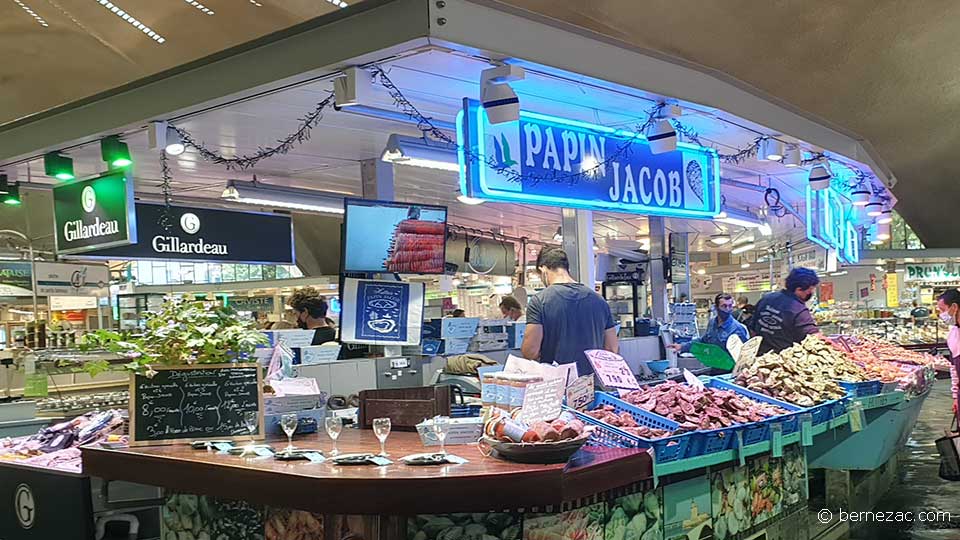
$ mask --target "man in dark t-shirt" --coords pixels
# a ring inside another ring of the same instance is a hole
[[[569,261],[564,251],[558,248],[544,248],[538,256],[536,266],[547,287],[528,301],[525,332],[521,352],[525,358],[542,362],[563,364],[576,363],[579,375],[594,373],[584,354],[585,350],[604,349],[616,353],[619,345],[614,321],[608,303],[592,289],[576,282],[569,273]]]
[[[336,340],[336,329],[328,321],[327,317],[328,305],[318,291],[312,287],[305,287],[294,292],[288,302],[297,314],[297,324],[300,329],[315,329],[311,345],[317,345]]]
[[[770,351],[778,352],[800,342],[809,334],[819,333],[819,329],[806,304],[812,297],[815,288],[819,283],[819,279],[815,271],[805,268],[794,268],[787,277],[784,290],[768,293],[757,303],[750,327],[754,334],[763,338],[758,353],[763,354]]]

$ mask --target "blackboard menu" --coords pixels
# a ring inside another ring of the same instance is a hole
[[[263,438],[262,385],[260,368],[255,364],[214,364],[198,366],[158,367],[153,378],[137,375],[132,378],[130,392],[130,424],[131,445],[166,444],[207,439],[242,439],[250,435],[244,419],[246,412],[258,412],[258,423],[254,434],[255,438]]]

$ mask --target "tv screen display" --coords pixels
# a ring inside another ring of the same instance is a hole
[[[417,204],[351,199],[345,199],[345,212],[344,272],[383,272],[417,274],[444,274],[447,212],[447,207]]]

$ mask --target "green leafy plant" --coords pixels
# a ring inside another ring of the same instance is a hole
[[[110,351],[121,355],[131,361],[123,367],[138,374],[152,375],[151,365],[168,365],[227,363],[242,360],[253,352],[257,345],[266,345],[268,341],[266,336],[255,328],[252,322],[241,320],[233,309],[213,301],[193,300],[181,297],[170,297],[162,304],[160,310],[147,316],[145,331],[140,335],[125,337],[115,331],[101,330],[84,335],[78,342],[81,348],[87,350],[97,349]],[[88,373],[95,375],[107,369],[108,365],[101,359],[85,363],[85,368]]]

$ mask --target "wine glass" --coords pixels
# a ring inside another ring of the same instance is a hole
[[[281,427],[288,437],[288,444],[285,451],[288,455],[292,453],[294,449],[292,442],[292,437],[298,426],[298,417],[296,413],[292,413],[290,414],[285,414],[281,416]]]
[[[380,456],[387,457],[388,455],[385,449],[385,442],[391,430],[391,422],[390,418],[377,418],[373,420],[372,426],[374,433],[380,442],[381,448]]]
[[[338,416],[330,416],[325,419],[325,427],[328,435],[333,441],[333,447],[331,452],[331,456],[335,456],[339,454],[337,446],[337,440],[343,428],[342,418]]]
[[[446,454],[445,447],[445,439],[449,429],[449,422],[450,418],[446,416],[438,416],[433,417],[432,427],[433,431],[440,443],[440,454]]]
[[[248,411],[244,413],[243,418],[244,424],[250,434],[250,443],[245,447],[241,457],[253,452],[255,441],[254,435],[259,425],[259,416],[258,411]]]

